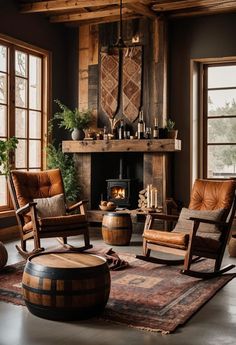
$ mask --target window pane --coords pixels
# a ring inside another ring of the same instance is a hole
[[[15,126],[16,136],[22,138],[26,138],[27,136],[27,114],[25,110],[20,109],[16,108],[15,113]]]
[[[30,140],[29,143],[29,167],[40,167],[41,165],[41,141],[37,140]]]
[[[210,145],[212,146],[208,146],[208,173],[207,171],[208,178],[213,178],[232,177],[236,176],[236,145]]]
[[[7,185],[5,176],[0,175],[0,206],[8,205],[7,204]]]
[[[236,115],[236,90],[217,90],[215,91],[208,91],[208,116],[213,116],[232,115]]]
[[[15,71],[16,75],[24,77],[28,76],[27,75],[27,55],[24,53],[20,51],[16,51],[15,54]]]
[[[29,137],[31,138],[40,139],[41,137],[41,113],[39,112],[34,111],[30,111],[29,114]]]
[[[7,106],[1,105],[0,106],[0,136],[7,136]]]
[[[0,45],[0,71],[2,71],[6,72],[7,70],[7,47],[6,47],[2,45]]]
[[[230,66],[225,66],[209,67],[208,70],[208,86],[209,88],[228,87],[236,87],[236,65],[232,65]]]
[[[16,106],[19,107],[26,108],[27,106],[27,81],[24,79],[17,77],[16,78],[15,92],[16,94]]]
[[[30,55],[29,60],[29,83],[30,87],[29,94],[29,107],[32,109],[41,110],[41,59],[37,57]]]
[[[15,160],[16,168],[23,168],[27,166],[27,151],[26,140],[19,140],[19,142],[17,148],[15,152]]]
[[[6,105],[7,101],[7,75],[3,73],[0,73],[0,101],[1,103],[5,103]]]
[[[223,118],[219,119],[209,119],[208,122],[208,143],[236,143],[236,118]]]

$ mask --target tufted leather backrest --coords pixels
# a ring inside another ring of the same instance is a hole
[[[59,194],[64,194],[64,190],[62,178],[61,173],[59,169],[50,170],[38,172],[29,172],[14,170],[11,171],[11,177],[16,199],[16,203],[20,207],[22,207],[28,203],[33,201],[33,199],[50,197]]]
[[[216,180],[205,180],[197,179],[193,186],[189,208],[195,210],[205,210],[226,209],[225,216],[226,218],[230,211],[235,196],[236,182],[235,180],[226,180],[222,181]]]

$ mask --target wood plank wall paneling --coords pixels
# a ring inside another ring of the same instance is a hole
[[[80,26],[79,33],[79,65],[78,88],[79,92],[78,99],[78,109],[92,109],[95,119],[95,127],[97,127],[97,119],[98,97],[98,48],[99,44],[98,25],[84,25]]]
[[[158,190],[158,205],[162,205],[164,200],[166,199],[166,163],[167,165],[166,155],[165,155],[158,153],[144,153],[143,162],[143,176],[144,188],[148,185],[146,184],[151,184],[157,188]]]
[[[124,21],[124,34],[130,38],[134,32],[140,35],[140,43],[144,46],[144,54],[143,99],[144,116],[148,126],[153,126],[154,118],[158,115],[159,126],[164,126],[166,121],[167,113],[167,24],[164,15],[153,20],[147,19],[142,19],[138,21],[128,22]],[[103,37],[99,37],[98,30],[98,25],[86,25],[80,26],[79,35],[79,91],[78,104],[79,108],[94,107],[99,107],[99,49],[100,45],[109,45],[114,37],[114,24],[110,24],[110,31],[106,25],[106,30],[101,29],[103,33]],[[160,190],[158,203],[162,204],[166,197],[166,191],[168,182],[166,170],[168,157],[159,154],[151,155],[144,153],[143,167],[144,171],[144,186],[152,183]],[[92,168],[91,156],[87,153],[82,155],[75,155],[80,183],[85,186],[82,197],[90,200],[91,190],[91,182],[87,181],[85,176],[89,176]],[[99,113],[97,116],[98,123],[104,125],[104,121],[109,121],[101,112],[99,108],[95,108]],[[134,130],[136,130],[137,123],[135,121],[134,126]]]
[[[88,75],[89,53],[89,44],[90,40],[89,38],[90,36],[89,25],[85,25],[80,27],[79,32],[79,77],[78,79],[79,83],[78,88],[79,92],[78,99],[78,105],[79,109],[87,109],[88,107]]]
[[[98,102],[98,97],[99,81],[98,77],[99,73],[98,68],[98,64],[93,64],[95,65],[89,65],[88,68],[88,105],[89,109],[94,109],[95,111],[96,116],[97,116]]]
[[[91,171],[92,167],[92,163],[91,154],[84,154],[80,155],[74,154],[74,158],[78,176],[78,179],[80,187],[80,199],[83,200],[89,200],[88,209],[92,208],[91,207],[91,179],[92,173]]]

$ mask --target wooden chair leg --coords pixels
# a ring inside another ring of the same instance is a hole
[[[36,250],[41,248],[40,239],[37,233],[35,231],[34,236],[34,250]]]
[[[143,255],[147,257],[149,257],[151,252],[151,251],[152,250],[147,248],[147,243],[148,243],[146,239],[144,237],[143,242]]]
[[[90,242],[88,228],[87,231],[84,232],[84,237],[85,247],[91,247]]]

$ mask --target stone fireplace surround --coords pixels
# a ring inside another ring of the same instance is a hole
[[[124,177],[133,179],[137,182],[134,188],[134,194],[138,195],[139,190],[146,188],[147,184],[151,184],[158,189],[158,205],[163,205],[163,202],[166,198],[166,192],[168,184],[168,162],[170,153],[181,151],[181,141],[177,139],[161,139],[139,140],[135,139],[133,140],[116,140],[72,141],[68,140],[62,142],[62,148],[64,153],[73,153],[78,173],[78,178],[81,189],[81,199],[89,199],[88,209],[98,209],[98,205],[101,199],[101,193],[105,194],[104,187],[106,184],[106,179],[112,178],[116,178],[115,174],[119,174],[119,157],[123,157],[126,161],[130,162],[130,167],[127,166],[128,171]]]

